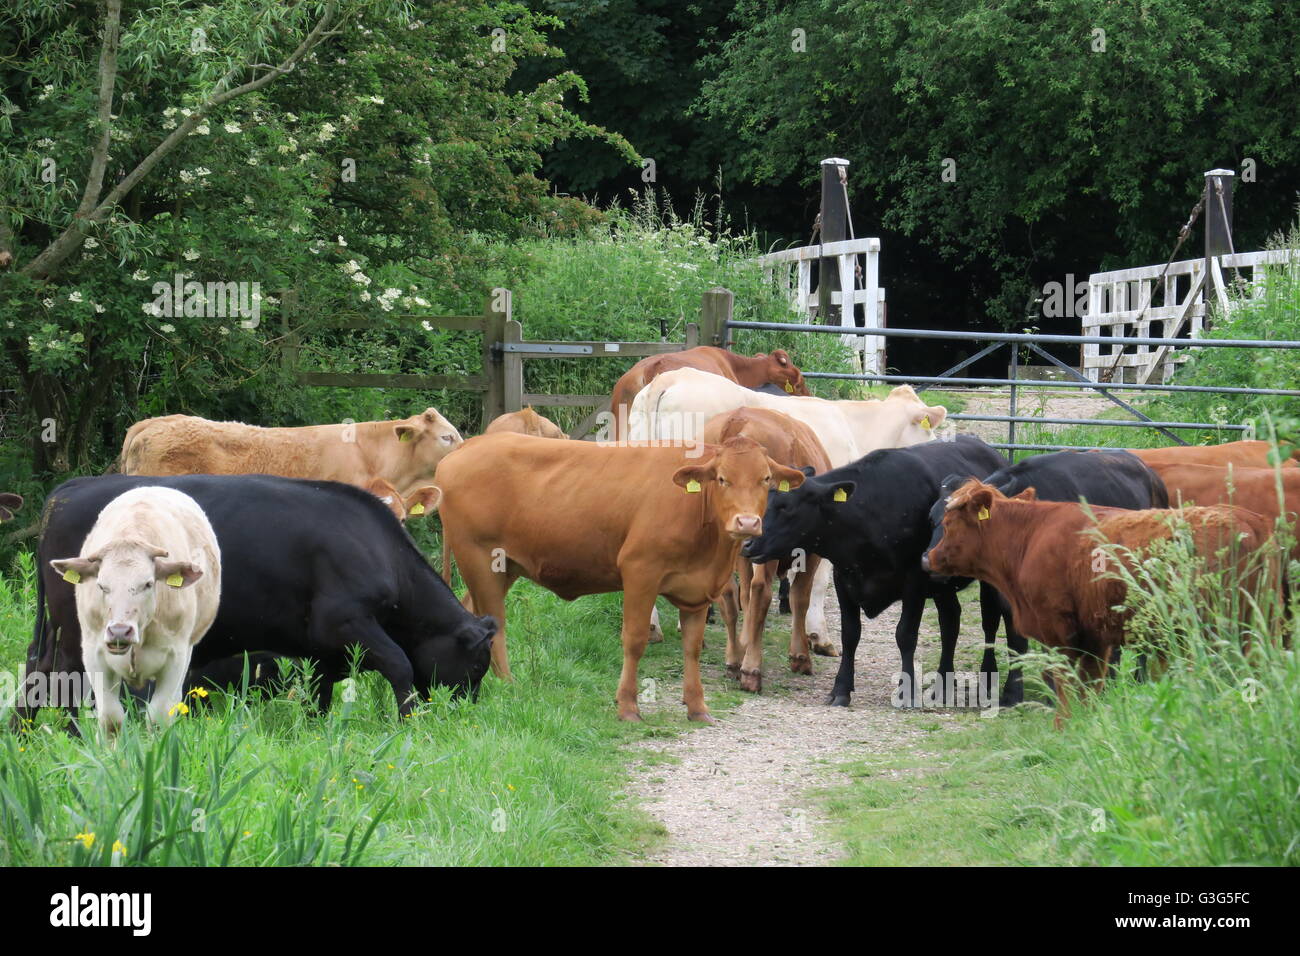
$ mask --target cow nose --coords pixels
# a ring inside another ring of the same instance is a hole
[[[751,514],[740,514],[735,516],[733,523],[733,528],[735,533],[750,536],[756,536],[762,533],[762,520],[759,516]]]
[[[921,561],[921,566],[924,572],[928,572],[931,570],[930,557],[928,551],[923,554]]]

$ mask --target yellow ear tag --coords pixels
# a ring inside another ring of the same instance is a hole
[[[794,388],[791,383],[787,382],[784,384],[785,392],[793,394]]]
[[[70,583],[76,584],[80,582],[81,578],[80,574],[76,571],[72,569],[67,569],[63,575],[63,580],[64,580]]]
[[[699,493],[701,490],[701,484],[696,480],[692,479],[687,482],[685,489],[687,493]]]
[[[165,580],[165,583],[169,586],[175,588],[179,588],[183,587],[184,581],[183,575],[178,572],[168,576]]]
[[[932,426],[928,415],[926,415],[921,419],[919,424],[922,428],[926,430],[930,430]]]
[[[399,436],[399,441],[408,442],[412,440],[412,434],[408,431],[406,432],[402,432]]]
[[[410,515],[421,515],[425,513],[425,506],[421,503],[418,502],[414,505],[413,505],[409,512]]]
[[[833,500],[837,502],[844,502],[848,500],[848,496],[846,492],[843,488],[837,488],[834,493]]]
[[[778,490],[781,492],[786,492],[790,491],[790,484],[788,480],[783,480],[779,483]]]
[[[982,521],[984,520],[988,520],[990,516],[990,513],[987,507],[981,507],[977,515],[978,520]]]

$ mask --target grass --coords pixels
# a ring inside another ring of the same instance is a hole
[[[354,696],[338,692],[330,714],[314,715],[299,685],[267,701],[215,693],[166,730],[151,728],[134,712],[115,747],[69,737],[52,714],[23,736],[0,732],[0,865],[350,865],[601,865],[626,861],[662,835],[662,828],[625,799],[627,745],[639,740],[675,736],[689,727],[676,701],[649,708],[643,726],[618,723],[612,700],[620,664],[619,595],[590,597],[570,604],[522,581],[511,591],[511,654],[517,683],[508,686],[489,677],[478,702],[454,702],[441,692],[399,724],[390,689],[376,674],[357,675]],[[0,581],[0,662],[15,680],[30,634],[34,594],[31,558],[23,555]],[[663,682],[681,680],[680,643],[671,638],[648,649],[641,677]],[[710,704],[723,713],[735,696],[709,690]],[[721,655],[721,640],[711,640],[710,655]]]

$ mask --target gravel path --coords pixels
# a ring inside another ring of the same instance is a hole
[[[1053,391],[1045,389],[1027,388],[1018,390],[1017,413],[1023,416],[1037,414],[1041,407],[1043,417],[1064,418],[1097,418],[1104,412],[1117,407],[1107,398],[1083,390]],[[1009,392],[1004,389],[981,389],[953,390],[953,394],[962,396],[967,402],[961,413],[1003,415],[1009,414]],[[1005,441],[1007,434],[1007,422],[978,422],[962,421],[955,423],[959,433],[976,435],[987,441]],[[1061,428],[1066,426],[1049,426],[1055,428]]]

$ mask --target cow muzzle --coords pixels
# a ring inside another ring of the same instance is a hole
[[[733,538],[751,538],[762,534],[762,519],[758,515],[750,514],[736,514],[729,523],[728,532]]]
[[[105,630],[105,636],[106,648],[110,654],[121,656],[130,652],[132,648],[140,643],[139,632],[135,625],[127,623],[110,623]]]

